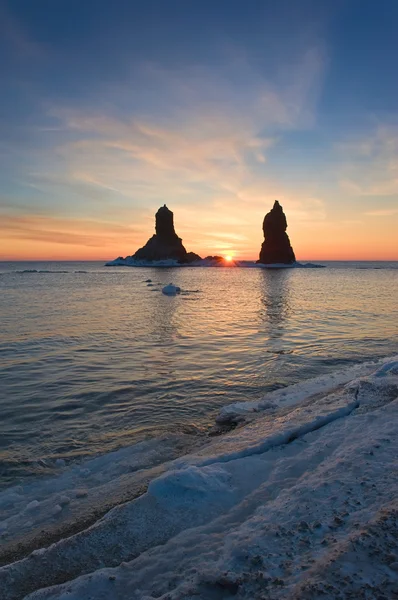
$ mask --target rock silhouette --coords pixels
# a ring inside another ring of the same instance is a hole
[[[282,208],[278,201],[276,200],[272,209],[265,217],[263,223],[264,241],[262,245],[259,258],[258,263],[269,264],[291,264],[296,261],[294,252],[291,246],[289,238],[286,232],[287,226],[287,220]]]
[[[133,255],[132,259],[153,261],[173,259],[181,263],[193,262],[202,258],[193,252],[187,252],[176,232],[175,233],[173,212],[168,209],[165,204],[163,207],[159,208],[155,216],[155,229],[156,233],[148,240],[148,242]]]

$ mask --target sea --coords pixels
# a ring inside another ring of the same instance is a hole
[[[220,410],[229,404],[258,400],[271,391],[348,366],[397,354],[398,342],[398,262],[320,262],[324,269],[190,268],[146,268],[106,267],[101,262],[2,262],[0,268],[0,485],[4,488],[37,477],[51,475],[68,465],[171,432],[204,437],[213,427]],[[162,287],[170,283],[181,287],[181,293],[172,297],[161,294]]]

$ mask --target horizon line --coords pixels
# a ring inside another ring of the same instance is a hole
[[[91,262],[109,262],[116,259],[105,258],[93,259],[82,258],[78,259],[56,258],[37,258],[33,259],[27,258],[8,258],[10,259],[0,257],[0,263],[17,262]],[[381,259],[373,258],[363,258],[359,259],[351,258],[341,258],[337,259],[329,258],[304,258],[296,260],[296,262],[308,262],[312,261],[325,262],[398,262],[398,257],[396,258],[385,258]],[[257,262],[257,259],[239,258],[233,258],[233,261]]]

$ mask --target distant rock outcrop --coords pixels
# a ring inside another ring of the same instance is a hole
[[[225,261],[224,257],[218,255],[210,256],[212,255],[205,257],[205,259],[204,260],[208,262],[221,263],[225,263]]]
[[[131,257],[135,260],[155,261],[173,259],[181,263],[193,262],[197,260],[201,260],[201,257],[192,252],[187,253],[181,239],[177,235],[174,228],[173,213],[165,205],[156,212],[155,233],[142,248],[141,248]]]
[[[272,209],[265,217],[263,223],[264,241],[262,245],[259,258],[258,263],[269,264],[291,264],[296,261],[294,252],[291,246],[289,238],[286,232],[287,226],[287,220],[282,208],[278,201],[276,200]]]

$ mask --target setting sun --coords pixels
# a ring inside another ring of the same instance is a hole
[[[232,261],[232,256],[228,255],[229,256],[225,256],[225,261],[230,262]]]

